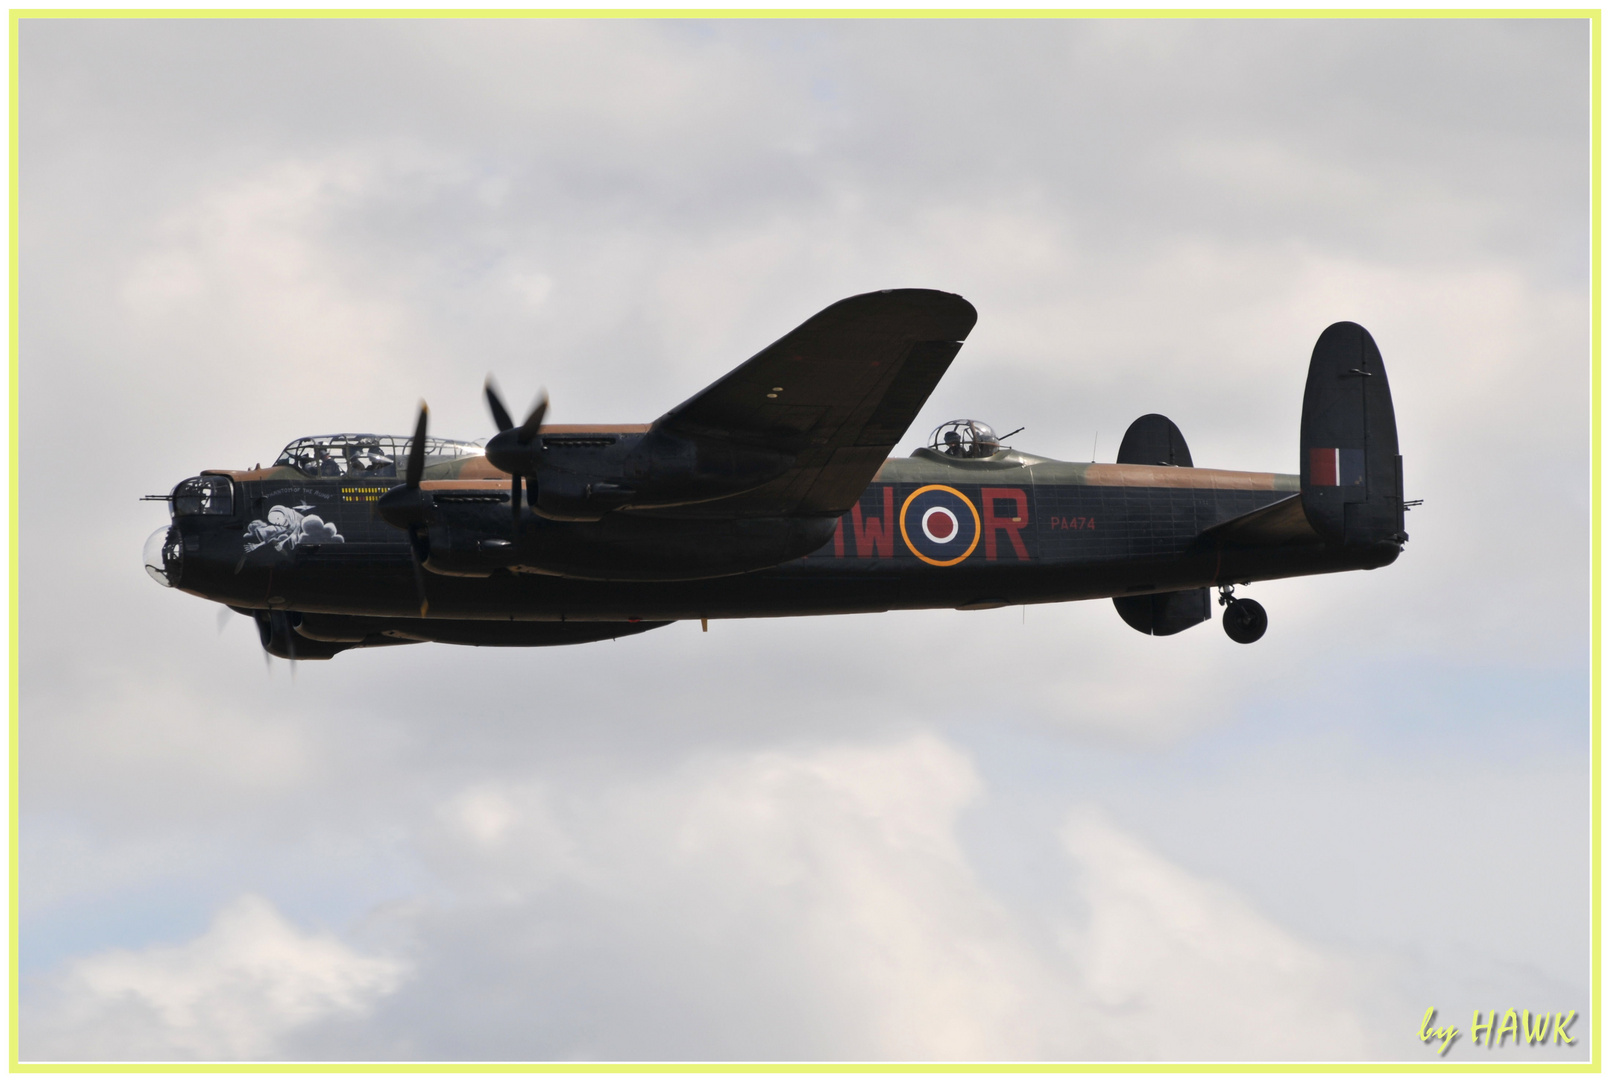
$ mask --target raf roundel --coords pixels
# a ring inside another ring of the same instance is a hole
[[[959,523],[953,511],[943,506],[932,506],[922,514],[922,532],[929,541],[939,544],[945,544],[955,539],[959,531]]]
[[[980,516],[974,504],[957,489],[944,485],[927,485],[917,489],[906,498],[900,513],[900,530],[907,547],[922,561],[935,566],[953,566],[963,561],[973,553],[981,536]]]

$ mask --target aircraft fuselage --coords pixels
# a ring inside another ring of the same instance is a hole
[[[463,547],[458,568],[421,574],[431,620],[650,622],[845,613],[924,608],[979,608],[1146,594],[1379,566],[1394,561],[1400,546],[1344,547],[1313,542],[1250,546],[1203,541],[1202,532],[1300,492],[1298,475],[1157,466],[1061,462],[1005,451],[983,460],[958,460],[924,449],[911,458],[888,459],[849,514],[797,526],[792,541],[814,543],[808,554],[765,569],[689,580],[596,580],[580,574],[537,570],[528,562],[600,538],[612,524],[549,521],[526,511],[516,534],[507,501],[507,481],[470,459],[478,478],[425,482],[424,488],[455,493],[431,533],[434,544]],[[407,538],[373,514],[373,503],[395,480],[310,478],[283,468],[234,474],[230,514],[179,514],[173,524],[184,549],[177,587],[240,608],[409,621],[419,619],[420,599]],[[714,543],[731,522],[691,519],[682,546]],[[656,516],[650,536],[676,547],[675,532]],[[779,531],[782,525],[760,520],[753,529]]]

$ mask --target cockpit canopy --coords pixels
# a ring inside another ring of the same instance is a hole
[[[988,424],[969,419],[947,421],[935,429],[928,445],[930,449],[953,457],[966,458],[982,458],[991,456],[1001,449],[1000,439]]]
[[[300,438],[287,445],[273,464],[277,466],[290,466],[311,477],[397,477],[400,469],[404,469],[412,440],[410,436],[400,436],[348,433]],[[484,448],[478,443],[432,438],[425,440],[426,466],[453,459],[484,454]]]

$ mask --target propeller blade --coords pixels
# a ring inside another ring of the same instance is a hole
[[[411,442],[405,477],[405,486],[410,489],[418,489],[425,464],[425,446],[428,422],[428,408],[426,403],[422,401],[415,433]]]
[[[409,445],[405,473],[405,483],[392,488],[379,497],[372,509],[388,523],[399,528],[409,528],[433,520],[435,508],[432,494],[420,487],[425,465],[428,422],[428,407],[422,400],[415,432]]]
[[[428,602],[425,590],[424,575],[419,551],[421,544],[418,533],[418,526],[408,526],[410,556],[418,595],[420,602],[420,617],[426,617],[428,612]]]
[[[511,416],[503,404],[496,390],[493,380],[488,376],[485,385],[485,392],[486,398],[499,432],[506,432],[515,426]]]
[[[521,518],[521,501],[522,479],[517,473],[511,476],[511,486],[510,499],[514,529],[517,535]]]
[[[539,430],[549,404],[549,399],[543,390],[538,401],[525,421],[519,428],[517,439],[520,444],[527,444],[535,438]]]

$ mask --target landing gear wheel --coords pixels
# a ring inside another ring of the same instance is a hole
[[[1264,608],[1253,599],[1241,598],[1232,601],[1226,605],[1222,619],[1224,630],[1233,641],[1242,644],[1250,644],[1260,639],[1267,629],[1268,617]]]

